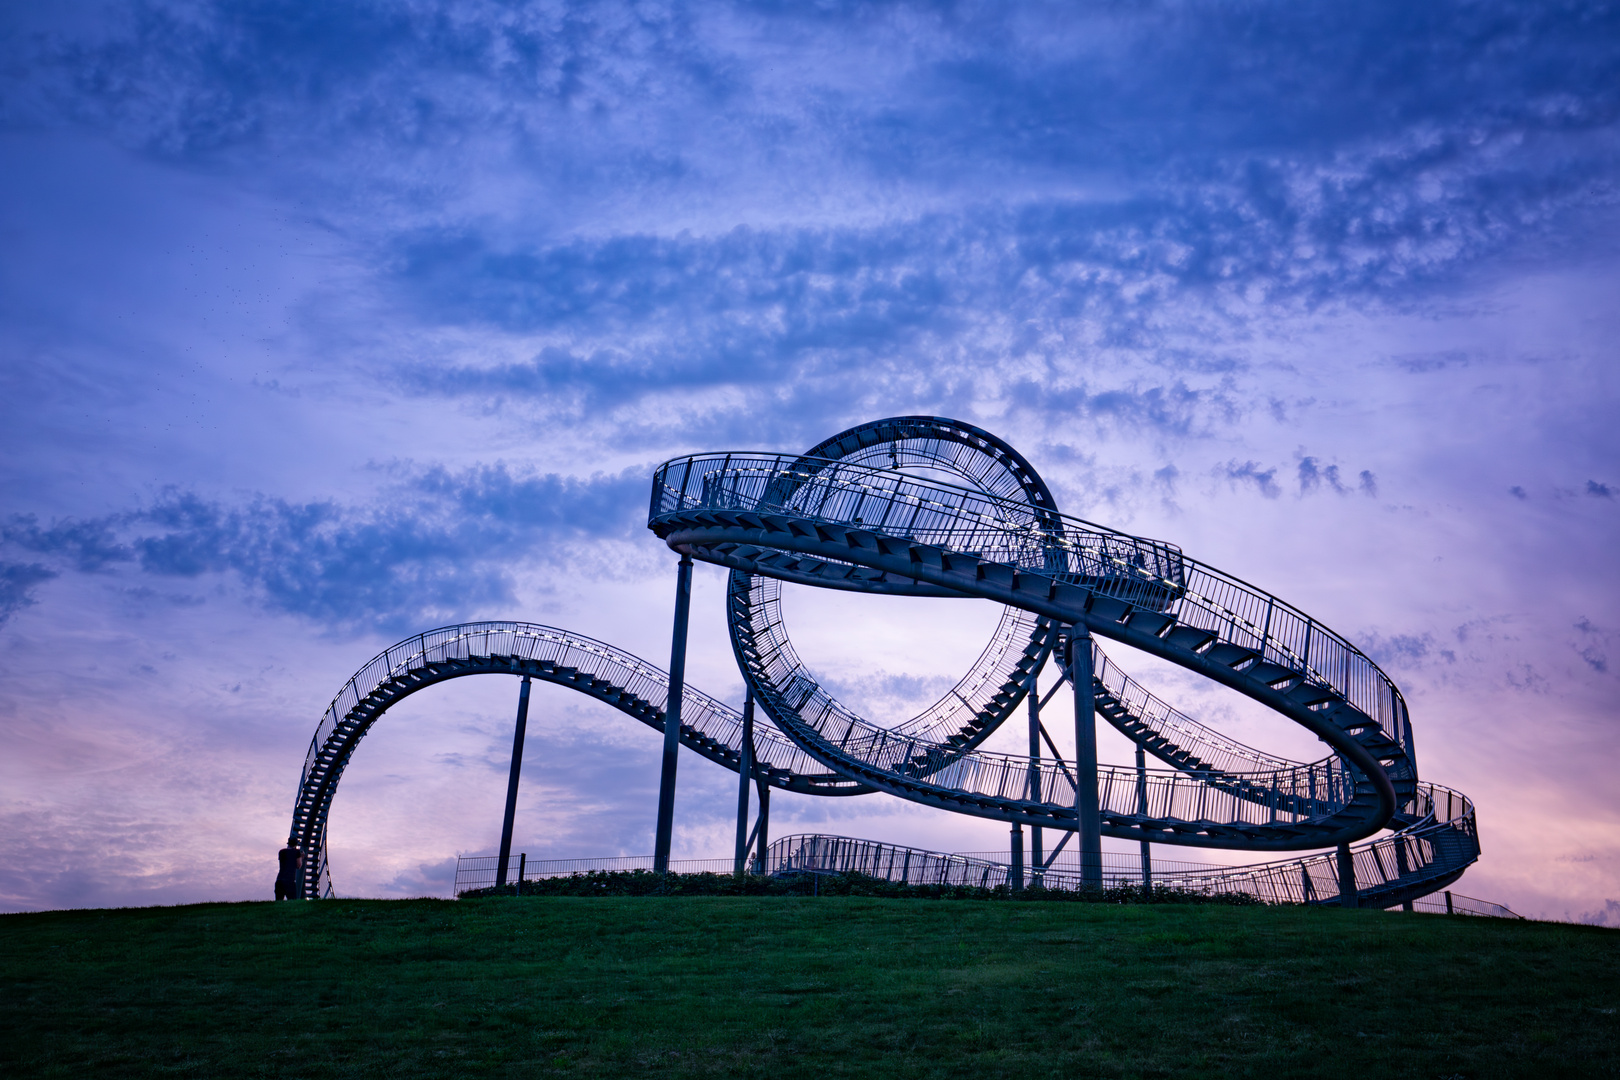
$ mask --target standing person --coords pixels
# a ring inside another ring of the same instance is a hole
[[[303,857],[301,852],[293,846],[293,840],[289,838],[288,845],[278,853],[279,869],[275,884],[275,897],[277,901],[294,899],[297,891],[297,875],[302,866]]]

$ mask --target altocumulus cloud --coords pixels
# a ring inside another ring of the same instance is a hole
[[[136,3],[93,33],[48,25],[13,28],[5,115],[20,125],[67,115],[142,150],[215,167],[295,160],[270,174],[292,194],[326,192],[333,172],[351,193],[326,208],[331,223],[372,242],[378,268],[390,268],[404,308],[425,321],[557,335],[549,360],[490,376],[507,393],[643,378],[649,387],[761,381],[814,359],[821,377],[913,347],[964,337],[963,362],[1041,348],[1041,340],[997,331],[1034,322],[1088,329],[1085,340],[1167,358],[1164,306],[1191,303],[1206,317],[1242,322],[1257,304],[1410,303],[1413,293],[1506,246],[1527,244],[1564,210],[1612,200],[1618,151],[1611,129],[1620,104],[1619,16],[1611,4],[1377,4],[1342,11],[1270,3],[1204,10],[1166,3],[1128,11],[899,4],[832,12],[740,5],[517,7],[486,3],[310,6],[267,0],[243,6]],[[906,206],[951,205],[947,212],[888,211],[803,226],[791,206],[759,215],[794,219],[777,227],[715,229],[697,212],[693,230],[598,228],[607,203],[748,189],[816,196],[803,179],[809,161],[828,190],[876,175],[907,189]],[[446,154],[517,167],[512,182],[536,196],[523,212],[446,213]],[[443,378],[436,388],[488,389],[490,380]],[[853,71],[847,57],[881,56],[888,62]]]
[[[411,469],[371,504],[350,506],[328,501],[300,503],[260,495],[231,503],[176,489],[165,490],[144,507],[94,520],[56,522],[44,527],[31,516],[13,516],[0,532],[5,545],[48,558],[65,570],[110,573],[130,571],[154,578],[198,578],[212,573],[234,576],[268,608],[303,616],[331,629],[409,630],[437,619],[460,617],[511,600],[513,567],[546,560],[553,547],[581,537],[620,538],[633,534],[645,487],[645,469],[581,480],[553,475],[515,475],[502,464],[452,472],[443,468]],[[62,572],[39,562],[0,566],[0,613],[7,615],[37,600],[31,589]]]

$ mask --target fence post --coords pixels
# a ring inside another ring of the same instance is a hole
[[[515,895],[520,895],[526,872],[526,853],[520,853],[519,872],[515,889]]]

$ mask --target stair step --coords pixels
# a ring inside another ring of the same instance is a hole
[[[1228,667],[1235,667],[1240,664],[1256,658],[1259,654],[1255,650],[1229,642],[1221,642],[1212,646],[1203,654],[1205,658]]]
[[[1128,627],[1157,637],[1163,633],[1166,628],[1174,624],[1175,620],[1171,617],[1162,613],[1143,609],[1138,609],[1130,614],[1126,621]]]
[[[1196,627],[1188,626],[1178,626],[1167,634],[1165,640],[1176,646],[1195,652],[1208,642],[1215,639],[1217,635],[1213,632]]]

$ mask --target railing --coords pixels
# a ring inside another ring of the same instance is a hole
[[[781,582],[757,575],[749,582],[747,596],[729,596],[730,601],[745,601],[743,610],[732,609],[733,630],[748,641],[739,661],[751,665],[769,677],[755,685],[780,688],[791,683],[789,695],[778,694],[767,703],[767,710],[788,708],[799,714],[814,712],[825,721],[819,726],[843,747],[860,731],[863,738],[881,735],[897,744],[905,743],[930,753],[927,762],[916,762],[917,769],[934,768],[963,757],[967,746],[940,740],[942,734],[972,730],[974,721],[1009,711],[995,706],[993,697],[1009,684],[1020,685],[1028,678],[1018,670],[1021,663],[1040,665],[1050,651],[1050,623],[1044,631],[1034,615],[1008,607],[990,641],[972,667],[942,699],[916,717],[888,729],[872,724],[833,698],[807,670],[786,631],[781,605]]]
[[[857,872],[886,879],[956,884],[1011,884],[1011,864],[983,853],[944,854],[869,841],[811,835],[783,838],[770,847],[776,866],[812,871]],[[1159,885],[1205,894],[1244,893],[1271,904],[1337,903],[1340,898],[1336,855],[1328,853],[1284,862],[1234,867],[1152,860],[1152,880]],[[1375,904],[1379,895],[1393,895],[1460,871],[1477,853],[1462,852],[1446,858],[1446,825],[1430,825],[1426,835],[1397,835],[1352,848],[1357,895]],[[1140,856],[1104,852],[1102,858],[1104,887],[1142,883]],[[1081,888],[1079,859],[1070,859],[1044,870],[1026,865],[1024,882],[1039,881],[1048,888]],[[1499,914],[1494,911],[1469,909],[1465,914]],[[1432,910],[1420,899],[1421,910]]]
[[[1526,918],[1514,912],[1506,906],[1446,891],[1442,893],[1421,898],[1411,902],[1413,911],[1441,914],[1509,918],[1522,920]]]
[[[750,859],[748,873],[856,873],[885,880],[920,885],[955,885],[991,888],[1014,884],[1013,868],[1003,852],[944,853],[846,837],[804,834],[781,838],[770,845],[763,869]],[[1154,858],[1151,862],[1151,881],[1160,886],[1204,894],[1245,893],[1271,904],[1335,903],[1339,894],[1333,854],[1279,863],[1234,867]],[[653,856],[530,861],[521,853],[508,860],[507,885],[515,890],[517,882],[595,872],[652,871]],[[1354,849],[1358,893],[1374,898],[1392,883],[1371,872],[1399,843],[1412,857],[1399,884],[1412,885],[1423,879],[1419,837],[1391,837]],[[1414,911],[1463,915],[1523,918],[1504,906],[1447,891],[1410,902]],[[1067,852],[1041,866],[1025,865],[1021,885],[1073,890],[1083,888],[1079,856]],[[496,886],[498,856],[459,857],[454,886],[455,895]],[[1142,884],[1141,857],[1135,853],[1103,852],[1101,858],[1103,888],[1138,887]],[[732,873],[733,860],[671,860],[672,873]],[[1291,888],[1282,883],[1310,880],[1313,885]],[[1457,867],[1447,864],[1439,872],[1453,872]]]
[[[1189,755],[1198,757],[1220,772],[1245,773],[1295,768],[1297,763],[1256,750],[1199,723],[1152,694],[1119,669],[1102,651],[1094,640],[1092,646],[1094,675],[1111,695],[1138,721]]]
[[[1105,874],[1141,882],[1141,857],[1139,853],[1105,851],[1100,854]],[[1160,858],[1156,855],[1150,859],[1150,868],[1154,880],[1163,875],[1217,872],[1225,868],[1222,864]],[[1054,859],[1048,852],[1045,856],[1049,870],[1078,876],[1082,871],[1080,856],[1067,846]],[[951,853],[955,856],[1007,865],[1010,857],[1008,851],[964,851]],[[1030,861],[1030,852],[1025,853],[1025,872],[1027,876],[1036,870]]]
[[[306,864],[318,876],[326,873],[325,814],[334,787],[326,781],[333,769],[342,769],[344,747],[352,744],[353,733],[414,677],[431,675],[432,665],[452,661],[516,658],[599,679],[660,712],[667,707],[668,678],[665,672],[633,655],[582,635],[555,628],[519,622],[482,622],[438,629],[411,637],[379,653],[340,689],[323,716],[309,745],[294,808],[294,824],[306,854]],[[761,770],[778,777],[804,777],[847,788],[854,786],[767,725],[757,725],[754,733],[755,760]],[[742,745],[742,717],[736,710],[688,686],[683,695],[682,728],[729,748]]]
[[[744,631],[752,635],[741,659],[756,672],[764,706],[780,723],[802,725],[801,735],[825,748],[824,752],[881,779],[927,790],[946,800],[968,795],[1044,805],[1057,817],[1073,817],[1075,778],[1068,767],[1052,760],[977,751],[966,755],[956,746],[929,741],[866,721],[829,695],[798,659],[781,619],[777,583],[758,577],[752,586],[755,619]],[[1336,757],[1312,764],[1287,764],[1275,771],[1218,774],[1152,770],[1146,775],[1147,817],[1164,821],[1232,825],[1287,825],[1311,822],[1337,814],[1355,797],[1355,778]],[[1123,817],[1141,817],[1137,772],[1133,769],[1103,766],[1096,773],[1102,812]],[[983,708],[976,700],[964,699],[966,707]]]
[[[990,709],[991,699],[1013,675],[1021,658],[1033,655],[1030,663],[1044,663],[1053,634],[1047,633],[1045,647],[1029,648],[1026,643],[1037,641],[1039,617],[1020,609],[1007,605],[991,638],[975,662],[957,683],[938,701],[914,717],[895,725],[891,730],[898,737],[913,737],[921,741],[938,743],[944,738],[961,731],[974,715],[982,715]],[[780,583],[772,581],[772,589],[779,589]]]
[[[668,674],[633,655],[582,635],[556,628],[517,622],[488,622],[438,629],[409,638],[378,654],[346,683],[326,710],[308,748],[302,780],[307,781],[327,742],[339,724],[378,689],[390,681],[442,661],[511,656],[544,663],[604,679],[662,712],[668,705]],[[740,745],[742,724],[740,712],[688,686],[683,693],[682,725],[725,745]],[[825,767],[779,733],[761,725],[755,731],[756,759],[764,766],[799,775],[826,775]]]
[[[886,469],[786,455],[735,453],[696,455],[667,462],[658,469],[653,481],[650,520],[707,509],[785,515],[815,522],[856,527],[941,547],[1082,586],[1095,594],[1170,613],[1179,624],[1205,630],[1333,691],[1373,721],[1411,757],[1412,741],[1404,698],[1376,664],[1343,638],[1285,602],[1234,577],[1184,556],[1174,545],[1138,537],[1015,501]]]

